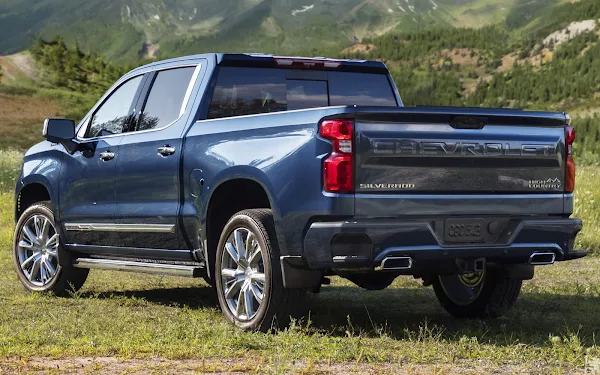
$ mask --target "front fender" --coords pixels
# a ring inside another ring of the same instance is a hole
[[[25,156],[20,176],[17,182],[15,190],[15,220],[18,220],[18,207],[19,197],[25,188],[34,184],[42,185],[48,193],[52,204],[52,208],[55,216],[55,220],[60,221],[60,215],[58,201],[59,201],[58,182],[61,170],[61,163],[63,152],[55,148],[48,142],[42,142],[29,150]]]

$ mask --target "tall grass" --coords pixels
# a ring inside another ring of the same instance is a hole
[[[16,180],[20,172],[23,157],[22,152],[14,150],[0,150],[0,193],[8,192],[14,189]]]
[[[584,223],[584,228],[577,238],[576,248],[581,249],[587,249],[596,255],[600,255],[600,189],[600,168],[596,167],[580,167],[577,171],[577,179],[576,184],[574,217],[581,218]]]

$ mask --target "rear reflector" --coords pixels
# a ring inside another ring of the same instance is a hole
[[[574,191],[575,186],[576,168],[575,163],[572,156],[572,150],[575,139],[575,131],[573,127],[567,126],[565,129],[566,156],[565,181],[565,192],[570,193]]]
[[[333,149],[332,152],[324,162],[323,167],[323,179],[324,189],[326,192],[343,193],[350,193],[354,191],[353,166],[353,120],[341,119],[339,120],[327,120],[322,122],[320,128],[320,136],[332,142]]]

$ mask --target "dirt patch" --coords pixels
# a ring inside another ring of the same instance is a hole
[[[58,116],[62,113],[57,105],[47,98],[20,96],[11,96],[0,94],[0,125],[11,124],[16,125],[20,125],[54,116]]]
[[[543,64],[545,64],[551,61],[553,57],[554,52],[548,48],[544,48],[539,54],[525,58],[526,59],[519,60],[519,64],[526,63],[528,63],[535,67],[539,67]]]
[[[27,53],[21,53],[19,54],[4,56],[0,56],[0,64],[3,73],[2,82],[6,82],[21,79],[37,80],[37,69],[35,65],[35,61],[33,60],[32,56]]]
[[[141,58],[154,59],[156,58],[160,48],[160,44],[154,44],[150,41],[146,41],[142,46],[142,48],[140,52],[140,56]]]
[[[498,69],[496,70],[503,72],[511,70],[513,68],[514,64],[518,59],[516,53],[512,53],[506,55],[502,57],[502,63]]]
[[[455,49],[445,49],[441,51],[441,56],[444,58],[450,58],[453,64],[457,64],[464,67],[470,67],[474,68],[478,66],[478,62],[480,57],[480,52],[476,49],[459,48]]]
[[[63,114],[59,106],[47,98],[23,96],[11,96],[0,94],[0,148],[24,149],[42,140],[42,124],[45,118],[52,117],[62,117]]]
[[[534,67],[539,67],[544,64],[548,63],[552,61],[554,55],[554,51],[547,48],[543,48],[539,54],[521,59],[519,59],[517,53],[511,53],[502,57],[502,63],[497,70],[501,72],[511,71],[515,63],[519,65],[528,63]]]
[[[79,357],[75,358],[55,359],[42,358],[36,359],[10,359],[0,360],[0,372],[4,374],[17,374],[26,372],[33,374],[49,373],[64,374],[88,374],[92,373],[115,374],[145,374],[149,373],[174,374],[252,374],[275,373],[306,374],[404,374],[417,375],[434,374],[457,375],[489,373],[487,374],[529,374],[529,370],[517,368],[509,365],[495,366],[484,363],[477,363],[473,366],[452,365],[446,364],[414,365],[402,363],[317,363],[302,361],[282,362],[264,361],[253,358],[227,359],[189,359],[173,360],[154,357],[146,359],[121,359],[113,357]]]
[[[269,36],[276,36],[281,34],[282,30],[277,23],[277,22],[274,17],[269,17],[265,19],[261,25],[263,29],[267,34]]]
[[[356,44],[346,48],[341,52],[344,53],[364,53],[375,50],[376,46],[372,44]]]

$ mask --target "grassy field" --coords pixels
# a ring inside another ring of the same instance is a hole
[[[526,282],[518,303],[506,317],[489,321],[453,319],[439,307],[432,290],[409,278],[399,278],[392,287],[380,292],[367,292],[337,278],[319,294],[310,296],[310,317],[277,334],[243,333],[226,324],[219,311],[212,290],[203,281],[93,270],[82,291],[70,299],[25,293],[14,274],[10,251],[13,227],[12,181],[20,163],[20,152],[0,152],[0,281],[0,373],[93,373],[99,371],[114,373],[196,373],[287,373],[322,374],[335,373],[478,374],[483,372],[544,374],[583,373],[588,369],[600,370],[600,349],[595,340],[600,331],[600,259],[593,257],[537,269],[535,280]],[[578,246],[599,251],[600,198],[595,188],[600,184],[600,170],[589,167],[578,171],[577,216],[585,219],[586,227]]]

